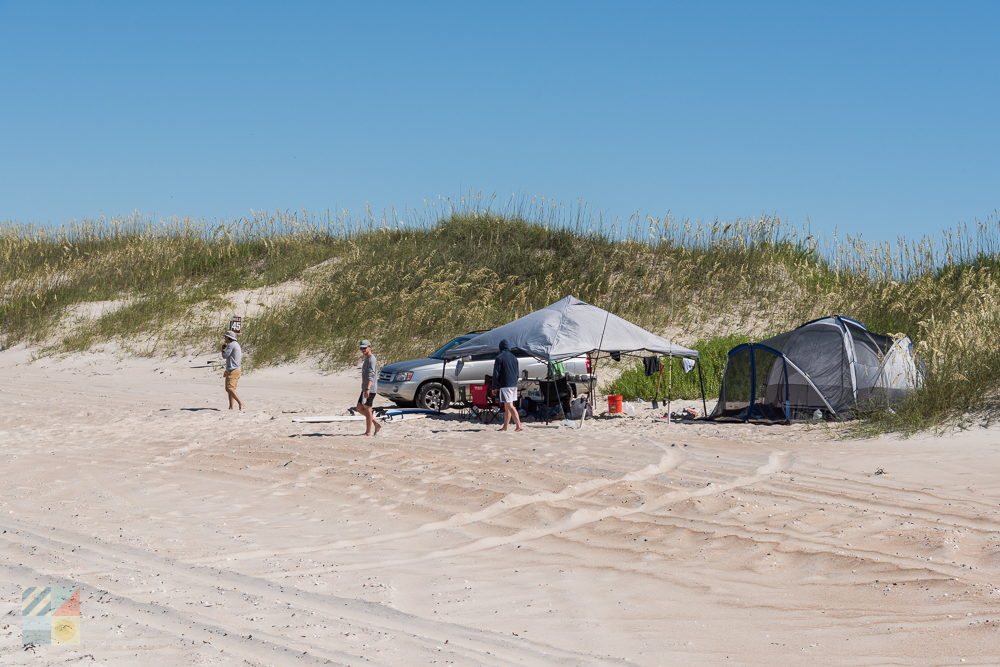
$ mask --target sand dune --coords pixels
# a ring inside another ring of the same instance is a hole
[[[7,603],[0,626],[0,664],[107,664],[111,665],[460,664],[995,664],[1000,663],[1000,433],[996,427],[908,439],[837,440],[833,430],[816,426],[670,425],[653,420],[662,410],[588,423],[581,429],[529,423],[523,434],[505,433],[458,415],[386,424],[379,438],[364,438],[359,423],[294,424],[293,417],[344,411],[357,396],[357,373],[324,374],[300,365],[249,373],[240,384],[248,412],[229,412],[212,354],[166,360],[123,359],[97,354],[32,361],[30,349],[0,352],[0,440],[6,459],[0,497],[0,587]],[[19,608],[22,588],[37,584],[81,588],[81,645],[22,647]]]

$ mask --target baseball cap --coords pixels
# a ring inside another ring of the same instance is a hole
[[[363,348],[370,347],[371,345],[370,341],[366,339],[362,339],[359,343],[359,348]]]

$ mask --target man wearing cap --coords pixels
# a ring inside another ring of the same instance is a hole
[[[224,375],[225,387],[229,400],[229,410],[234,409],[234,403],[238,405],[240,411],[244,411],[244,404],[236,392],[237,385],[241,374],[241,362],[242,352],[235,333],[228,330],[224,335],[225,344],[221,348],[222,356],[225,360],[225,371]]]
[[[359,342],[359,348],[364,357],[361,368],[362,382],[361,391],[356,408],[357,411],[365,416],[366,424],[365,436],[377,435],[381,427],[373,418],[373,405],[376,393],[377,359],[373,352],[370,341],[364,339]]]

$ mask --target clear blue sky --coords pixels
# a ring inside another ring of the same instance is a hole
[[[1000,205],[1000,49],[1000,2],[346,2],[0,1],[0,220],[46,224],[139,210],[150,216],[238,217],[256,210],[421,208],[423,200],[475,191],[536,195],[573,204],[579,199],[614,219],[635,213],[705,220],[776,214],[819,231],[862,233],[868,239],[933,233],[956,224],[989,218]]]

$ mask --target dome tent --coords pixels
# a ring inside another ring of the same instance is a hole
[[[742,344],[729,351],[718,403],[710,418],[724,418],[748,421],[752,419],[789,422],[817,417],[843,419],[850,418],[858,408],[896,401],[919,385],[919,376],[910,338],[895,338],[870,332],[861,322],[838,315],[810,321],[793,330],[757,343]]]

